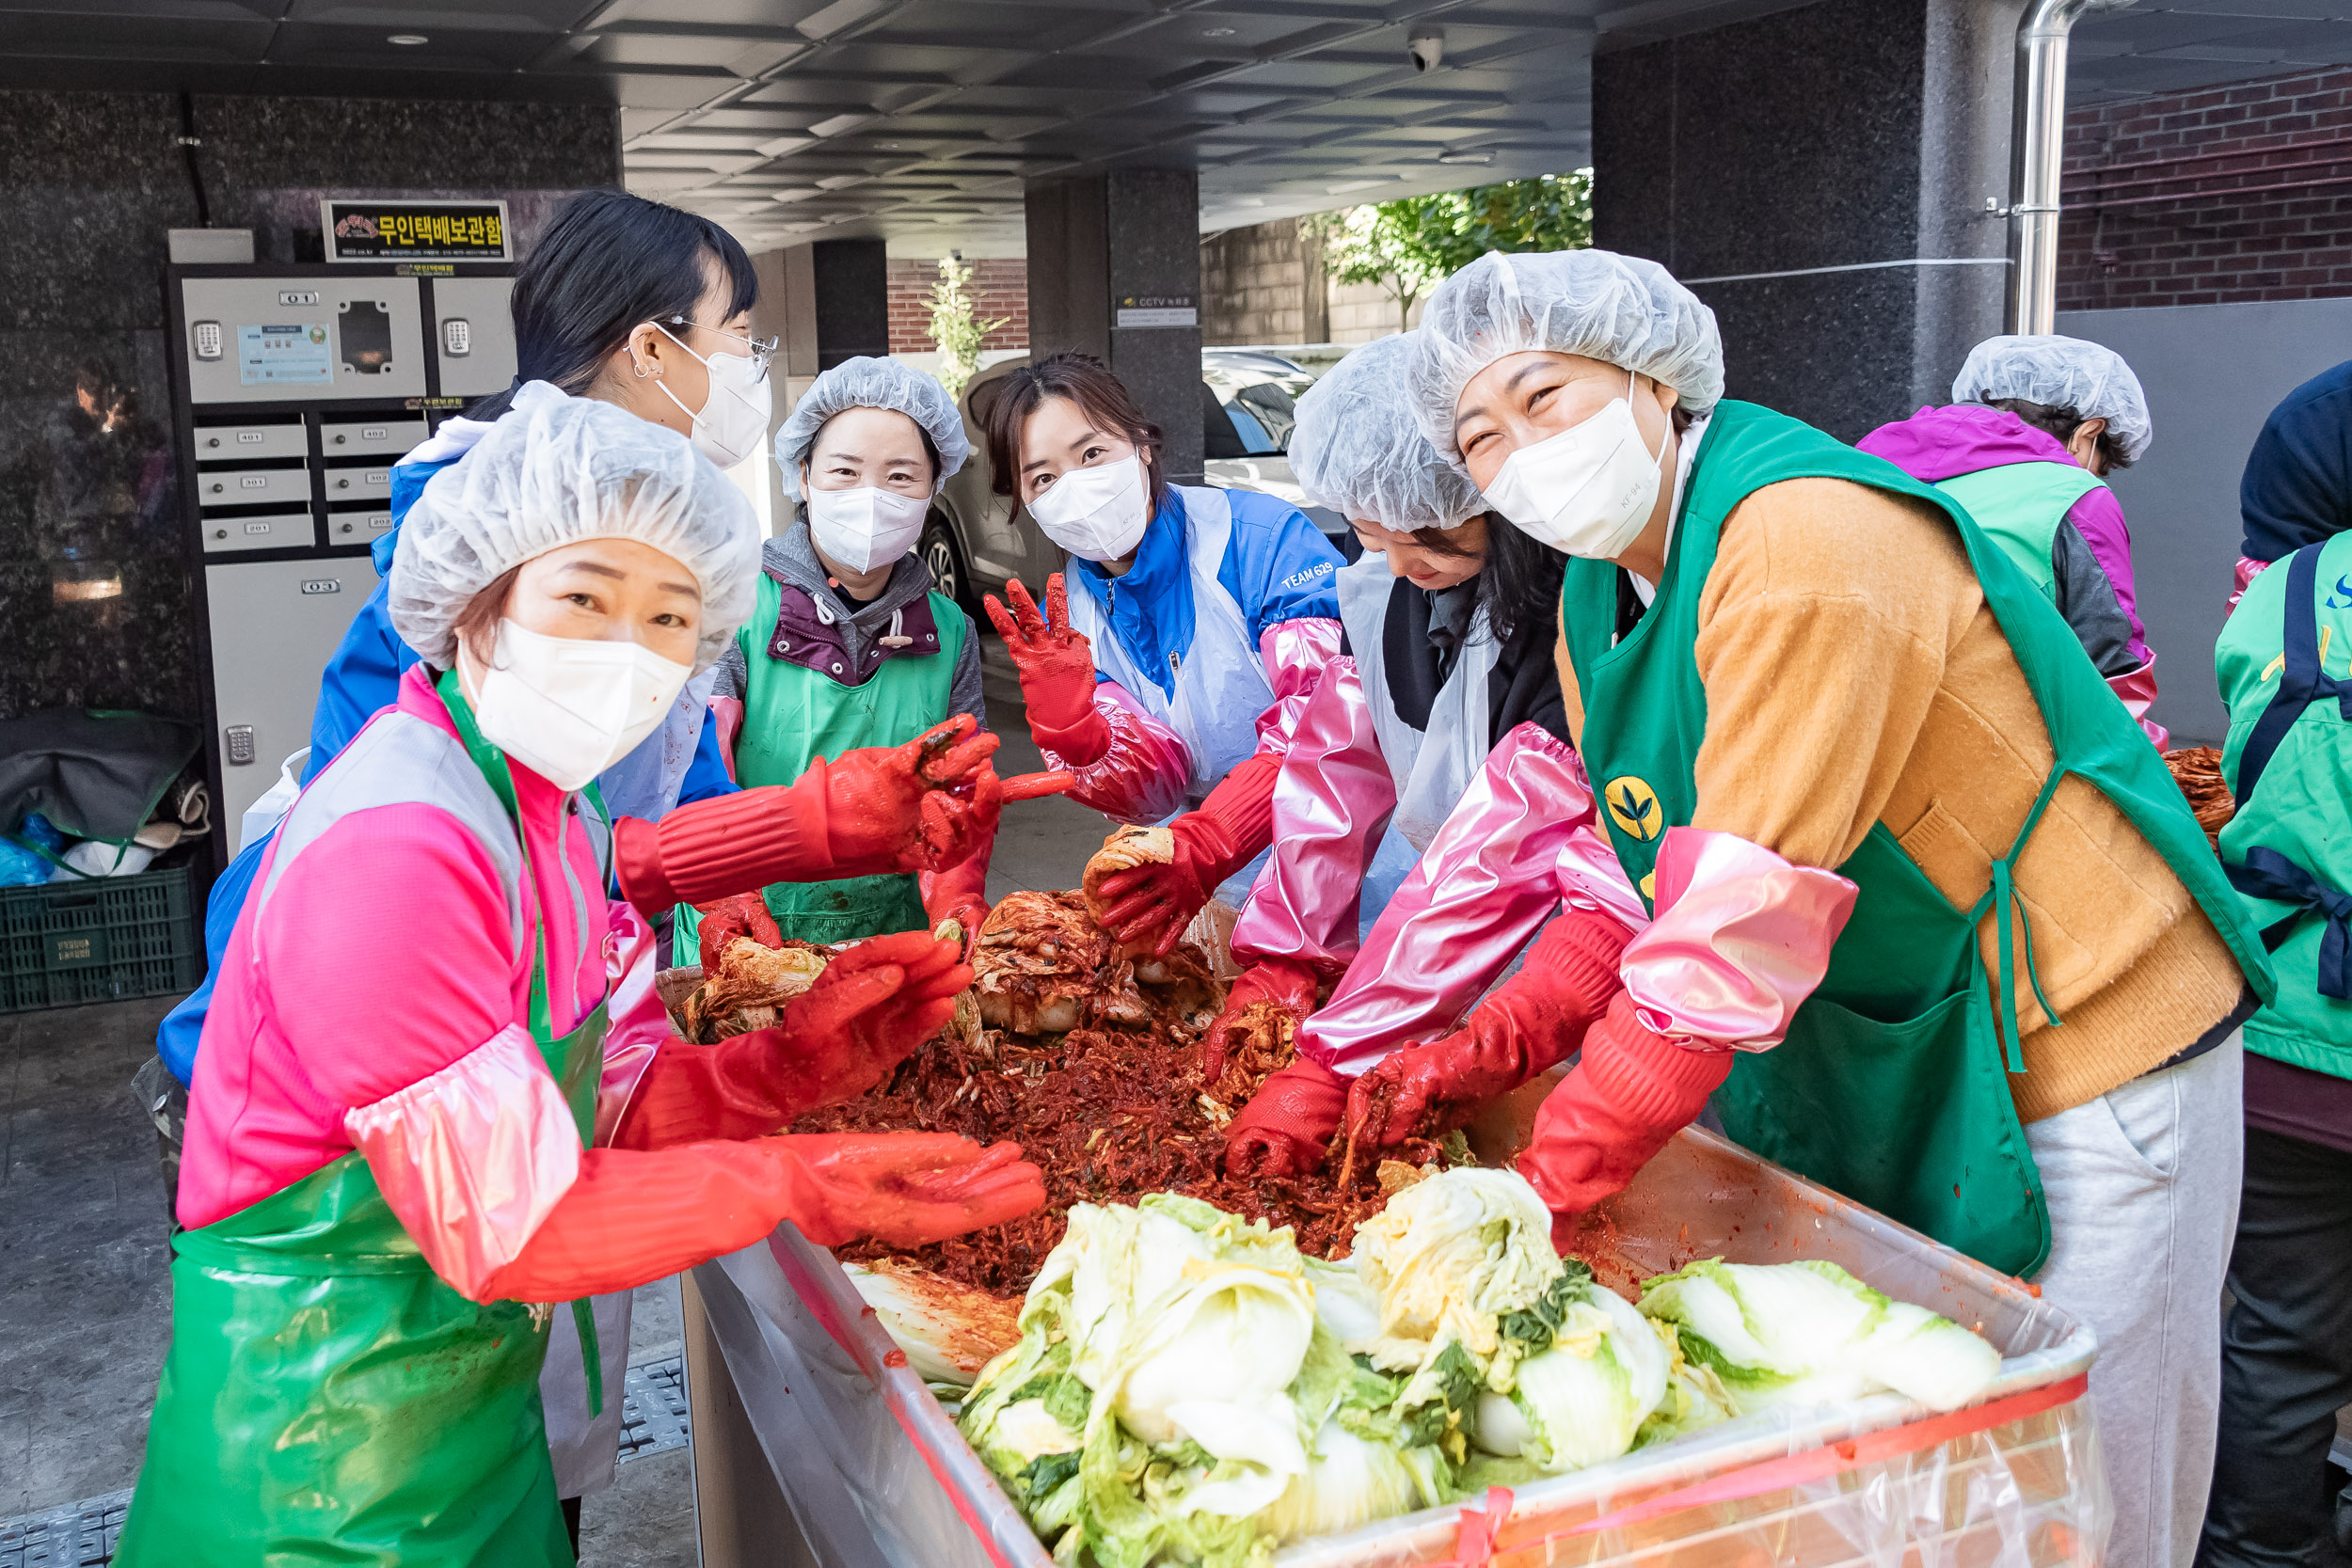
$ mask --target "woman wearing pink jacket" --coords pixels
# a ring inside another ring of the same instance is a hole
[[[990,741],[959,723],[894,751],[850,752],[787,787],[745,791],[646,822],[607,823],[590,781],[657,724],[691,672],[715,658],[749,606],[758,542],[746,502],[685,439],[601,403],[563,398],[501,420],[464,463],[435,477],[408,518],[389,587],[393,626],[425,661],[295,803],[238,919],[197,1062],[175,1238],[174,1335],[119,1562],[570,1563],[536,1387],[551,1314],[755,1243],[787,1220],[826,1244],[870,1232],[908,1245],[1003,1221],[1042,1201],[1041,1182],[1015,1148],[932,1136],[771,1137],[803,1110],[859,1091],[945,1022],[970,972],[924,932],[880,940],[838,958],[774,1028],[701,1047],[669,1037],[657,1002],[607,988],[646,939],[642,911],[727,895],[776,879],[920,870],[954,863],[997,808]],[[594,1331],[581,1323],[593,1402],[597,1398]]]

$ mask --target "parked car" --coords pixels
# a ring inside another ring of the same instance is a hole
[[[984,436],[985,420],[1008,372],[1028,361],[1022,357],[993,364],[966,385],[961,407],[973,452],[961,470],[942,486],[918,547],[936,587],[978,616],[980,597],[1015,577],[1041,596],[1047,575],[1063,569],[1067,558],[1009,498],[994,494]],[[1296,397],[1311,385],[1315,375],[1290,360],[1259,351],[1211,348],[1202,353],[1202,396],[1206,482],[1225,488],[1261,490],[1301,507],[1349,560],[1359,552],[1354,534],[1338,514],[1305,503],[1285,457]]]

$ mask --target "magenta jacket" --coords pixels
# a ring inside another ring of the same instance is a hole
[[[2137,609],[2129,530],[2114,494],[2104,486],[2088,491],[2069,511],[2060,531],[2059,554],[2079,546],[2104,580],[2104,591],[2086,592],[2085,573],[2068,574],[2060,561],[2061,607],[2103,674],[2112,678],[2151,661]],[[2060,441],[2006,410],[1964,404],[1921,409],[1911,419],[1879,427],[1856,443],[1859,449],[1891,461],[1916,479],[1930,483],[1987,468],[2029,461],[2075,463]]]

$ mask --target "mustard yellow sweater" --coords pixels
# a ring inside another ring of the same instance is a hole
[[[2054,761],[2053,747],[2017,660],[1988,607],[1950,523],[1929,505],[1840,480],[1804,478],[1754,491],[1723,522],[1716,562],[1701,595],[1696,657],[1708,711],[1696,768],[1695,827],[1730,832],[1799,863],[1836,868],[1881,821],[1955,907],[1971,908],[1990,884],[1992,860],[2011,845]],[[2026,1071],[2010,1079],[2022,1120],[2036,1120],[2090,1101],[2192,1045],[2235,1006],[2244,980],[2222,939],[2158,854],[2096,788],[2073,776],[2060,784],[2017,868],[2042,983],[2064,1024],[2052,1030],[2018,964],[2017,1003]],[[1571,728],[1581,729],[1581,696],[1563,648],[1558,659]],[[1992,973],[1997,926],[1988,914],[1979,934]]]

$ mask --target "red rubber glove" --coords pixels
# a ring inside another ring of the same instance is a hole
[[[1226,1130],[1225,1165],[1231,1175],[1287,1176],[1312,1170],[1322,1165],[1330,1138],[1340,1129],[1350,1082],[1308,1058],[1300,1056],[1270,1076]]]
[[[612,1147],[648,1149],[715,1138],[740,1139],[773,1132],[805,1112],[862,1094],[952,1019],[955,996],[973,982],[973,971],[961,961],[957,943],[935,941],[925,931],[877,937],[850,947],[829,964],[809,990],[787,1003],[780,1023],[702,1046],[671,1037],[649,1063],[612,1132]]]
[[[1018,578],[1006,582],[1011,610],[993,594],[984,598],[984,610],[1006,642],[1020,681],[1031,734],[1041,750],[1050,750],[1073,767],[1085,767],[1102,758],[1113,740],[1107,721],[1094,709],[1096,670],[1089,641],[1070,626],[1067,591],[1063,574],[1049,575],[1043,615]]]
[[[967,961],[975,950],[978,932],[991,909],[984,893],[997,824],[992,821],[976,839],[969,854],[956,865],[940,871],[920,874],[917,887],[930,928],[935,931],[946,920],[954,919],[961,925],[963,940],[961,956]]]
[[[1631,997],[1620,991],[1604,1017],[1586,1032],[1582,1060],[1539,1107],[1532,1142],[1516,1165],[1556,1213],[1579,1213],[1622,1190],[1681,1128],[1695,1118],[1730,1073],[1736,1053],[1727,1049],[1696,1049],[1655,1033],[1641,1022]]]
[[[625,898],[650,914],[680,902],[699,904],[778,881],[803,881],[939,869],[960,863],[995,825],[1002,789],[989,761],[999,743],[968,715],[959,716],[900,747],[854,749],[829,763],[819,758],[790,786],[763,786],[677,807],[656,824],[624,816],[615,825],[615,867]]]
[[[1169,825],[1174,843],[1171,862],[1134,866],[1103,879],[1104,928],[1133,952],[1148,948],[1163,957],[1171,951],[1193,916],[1205,905],[1217,886],[1266,848],[1272,837],[1274,788],[1283,762],[1279,753],[1258,752],[1232,768],[1197,810],[1179,816]]]
[[[1438,1040],[1398,1048],[1356,1080],[1347,1101],[1346,1126],[1377,1148],[1391,1147],[1411,1136],[1438,1136],[1468,1121],[1479,1107],[1572,1055],[1621,990],[1617,964],[1631,933],[1605,914],[1572,908],[1545,926],[1518,972],[1474,1009],[1463,1027]]]
[[[489,1276],[477,1299],[558,1302],[630,1288],[757,1243],[788,1220],[818,1244],[832,1245],[869,1233],[897,1245],[917,1245],[1016,1218],[1043,1203],[1041,1174],[1009,1142],[987,1147],[946,1134],[889,1133],[799,1136],[691,1144],[654,1152],[597,1148],[583,1153],[580,1175],[512,1262]]]
[[[781,948],[784,940],[760,894],[750,892],[697,907],[701,919],[697,929],[699,960],[707,974],[715,972],[717,958],[733,940],[747,939],[771,948]]]
[[[998,1142],[982,1148],[972,1140],[949,1134],[901,1132],[875,1134],[838,1134],[791,1140],[816,1147],[803,1168],[810,1195],[821,1202],[823,1212],[795,1221],[813,1243],[830,1247],[865,1234],[900,1247],[918,1246],[1017,1218],[1041,1206],[1045,1196],[1041,1170],[1024,1160],[1017,1143]]]
[[[1214,1085],[1222,1075],[1233,1035],[1248,1033],[1239,1023],[1243,1014],[1255,1003],[1267,1002],[1287,1012],[1295,1023],[1311,1015],[1317,1001],[1317,974],[1309,965],[1289,958],[1268,958],[1251,966],[1230,987],[1226,1006],[1203,1039],[1203,1069],[1205,1081]]]

